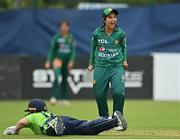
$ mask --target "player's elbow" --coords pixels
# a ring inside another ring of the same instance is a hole
[[[27,125],[28,123],[27,119],[25,118],[22,119],[18,121],[16,126],[23,127]]]

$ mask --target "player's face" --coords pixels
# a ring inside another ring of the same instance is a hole
[[[69,27],[67,23],[65,22],[63,22],[60,27],[60,32],[63,34],[67,34],[69,31]]]
[[[105,26],[106,26],[110,29],[114,29],[117,23],[117,17],[113,12],[109,14],[106,18],[104,22],[105,22]]]

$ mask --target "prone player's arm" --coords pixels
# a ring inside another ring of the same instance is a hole
[[[90,55],[89,59],[89,63],[88,70],[91,71],[92,71],[92,70],[94,63],[95,56],[96,42],[97,44],[96,40],[96,36],[93,34],[92,40],[91,43]]]
[[[18,134],[20,130],[28,125],[28,121],[25,117],[21,119],[17,122],[16,127],[16,134]]]

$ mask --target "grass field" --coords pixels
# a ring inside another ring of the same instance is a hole
[[[170,139],[171,138],[180,139],[180,102],[155,102],[148,100],[127,100],[125,104],[125,113],[124,115],[128,123],[128,130],[124,132],[118,132],[113,130],[107,131],[102,133],[97,136],[67,136],[57,137],[41,136],[35,135],[28,129],[23,129],[19,135],[13,136],[6,136],[2,135],[3,130],[9,126],[14,125],[18,119],[24,116],[25,114],[23,111],[27,106],[28,101],[0,101],[0,138],[6,138],[10,139],[12,138],[17,139],[21,138],[25,139],[30,138],[40,138],[44,139],[48,138],[75,139],[121,139],[144,138],[142,139],[151,138],[155,139],[160,138],[166,138]],[[59,106],[61,105],[51,106],[47,101],[49,112],[52,112],[56,114],[60,114],[69,116],[74,117],[80,119],[92,119],[97,117],[97,109],[96,104],[94,100],[86,100],[82,101],[78,100],[72,100],[70,106]],[[112,112],[112,101],[109,101],[109,111]]]

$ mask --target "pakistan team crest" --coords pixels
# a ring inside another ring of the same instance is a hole
[[[119,44],[119,40],[117,38],[114,42],[115,45],[118,45]]]

